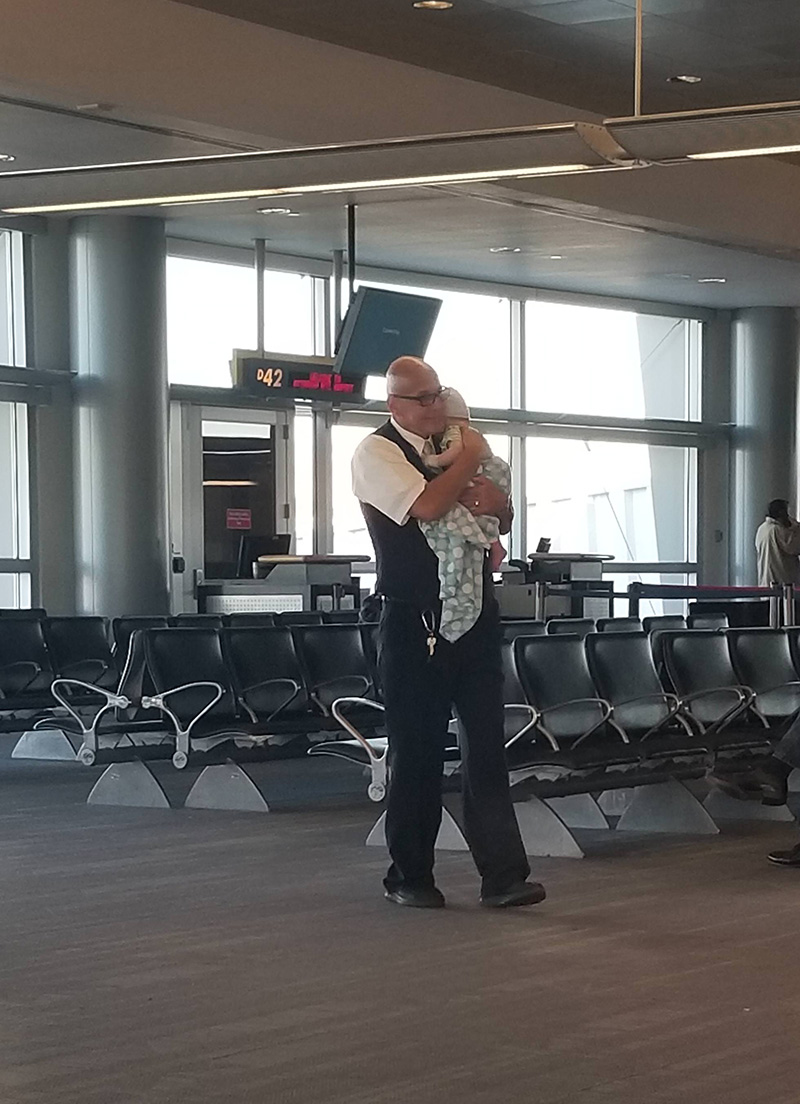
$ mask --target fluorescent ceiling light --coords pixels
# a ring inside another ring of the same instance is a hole
[[[748,149],[715,151],[692,153],[685,155],[691,160],[706,160],[775,155],[800,152],[800,144],[794,144],[785,146],[761,147]]]
[[[209,480],[203,480],[203,486],[222,487],[252,487],[259,486],[257,482],[250,480],[235,480],[211,479]],[[225,453],[219,453],[215,455],[225,455]]]
[[[727,282],[727,278],[719,277],[706,277],[702,278],[698,278],[697,282],[701,284],[723,284]]]
[[[14,155],[7,153],[0,153],[0,162],[12,162],[16,159]]]
[[[112,200],[77,201],[60,204],[45,204],[4,208],[7,214],[34,214],[188,204],[259,198],[296,196],[329,193],[479,182],[489,182],[500,179],[522,179],[594,171],[611,166],[594,166],[579,163],[554,165],[465,173],[459,173],[318,184],[303,186],[294,185],[270,189],[262,188],[228,192],[157,196]]]

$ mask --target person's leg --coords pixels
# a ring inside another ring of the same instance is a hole
[[[433,886],[434,846],[441,820],[441,797],[444,750],[450,713],[449,682],[445,642],[439,640],[433,657],[429,656],[426,631],[418,611],[405,604],[386,602],[379,632],[379,672],[383,689],[390,754],[386,825],[386,836],[392,862],[384,882],[387,890],[429,888]]]
[[[794,768],[800,767],[800,713],[790,721],[785,734],[776,745],[770,758],[746,776],[733,776],[712,772],[708,775],[710,783],[730,796],[743,800],[760,799],[764,805],[784,805],[788,795],[788,778]]]
[[[482,898],[486,901],[524,883],[530,871],[510,797],[504,746],[500,629],[495,604],[490,603],[474,627],[453,645],[456,662],[454,701],[460,724],[462,760],[464,828],[482,883]],[[543,898],[536,889],[529,900],[508,903],[532,903]]]

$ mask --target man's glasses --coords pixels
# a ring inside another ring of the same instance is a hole
[[[403,399],[415,402],[424,407],[429,407],[446,398],[449,392],[449,388],[441,387],[434,392],[429,392],[418,395],[405,395],[395,394],[388,397]]]

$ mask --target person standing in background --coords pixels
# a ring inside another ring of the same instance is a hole
[[[759,527],[755,536],[758,567],[758,586],[771,586],[777,584],[797,584],[800,580],[800,523],[789,514],[788,501],[784,499],[774,499],[769,503],[765,520]]]

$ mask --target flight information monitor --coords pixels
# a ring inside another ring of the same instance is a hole
[[[442,304],[441,300],[432,297],[362,286],[355,295],[346,315],[335,359],[335,368],[342,376],[359,377],[385,374],[390,363],[401,355],[424,357]]]

